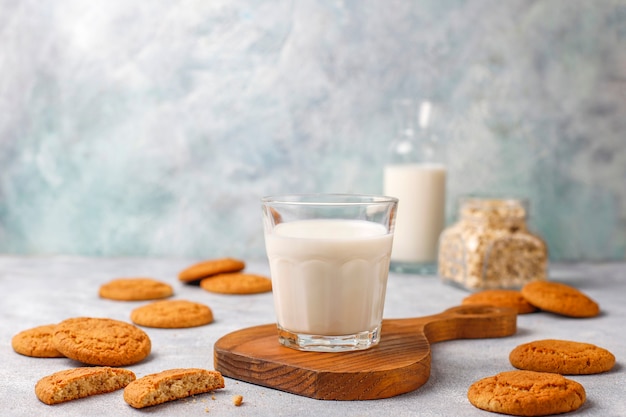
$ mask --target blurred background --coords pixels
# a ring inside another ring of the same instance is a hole
[[[626,252],[626,2],[614,0],[497,1],[493,0],[453,1],[227,0],[54,0],[0,0],[0,253],[32,255],[55,254],[96,256],[223,257],[265,258],[259,198],[267,194],[322,192],[381,193],[383,169],[394,134],[393,99],[427,97],[440,104],[444,122],[438,134],[448,168],[447,221],[455,221],[457,197],[471,193],[500,193],[526,197],[531,201],[530,227],[546,239],[552,260],[623,260]]]

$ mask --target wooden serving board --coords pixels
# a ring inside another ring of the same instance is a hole
[[[430,375],[431,357],[430,344],[446,340],[503,337],[516,333],[517,314],[514,309],[483,306],[457,306],[436,315],[419,318],[387,319],[383,321],[380,344],[367,350],[338,353],[316,352],[304,352],[285,347],[279,343],[276,324],[269,324],[244,329],[225,335],[216,342],[214,348],[214,367],[225,376],[251,383],[317,399],[332,400],[365,400],[386,398],[413,391],[426,383]]]

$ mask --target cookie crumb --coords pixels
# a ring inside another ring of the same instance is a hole
[[[235,395],[232,397],[232,401],[235,406],[240,406],[243,402],[243,396],[241,395]]]

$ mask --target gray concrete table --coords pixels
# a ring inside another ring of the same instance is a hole
[[[116,277],[147,276],[173,283],[176,298],[202,302],[213,308],[215,323],[191,329],[145,329],[153,341],[153,351],[145,361],[129,367],[138,377],[170,368],[187,367],[213,368],[213,344],[220,337],[235,330],[274,321],[271,294],[232,296],[213,294],[199,288],[178,283],[176,273],[196,260],[138,259],[111,259],[60,257],[22,257],[0,256],[0,416],[135,416],[144,414],[170,416],[377,416],[383,415],[406,416],[485,416],[490,414],[475,408],[466,399],[467,388],[476,380],[499,372],[513,369],[508,360],[508,353],[518,344],[543,338],[557,338],[595,343],[612,351],[617,356],[617,364],[611,372],[599,375],[569,377],[583,384],[587,392],[587,402],[575,415],[610,417],[626,415],[626,374],[623,363],[626,357],[626,263],[594,264],[557,264],[550,267],[550,278],[576,286],[600,303],[603,315],[590,319],[574,319],[543,313],[519,316],[517,334],[508,338],[448,341],[433,345],[431,377],[426,384],[414,392],[383,400],[346,402],[315,400],[226,378],[226,389],[142,410],[136,410],[124,403],[121,391],[52,406],[39,402],[34,393],[34,385],[41,377],[78,364],[65,358],[37,359],[16,354],[11,347],[11,337],[21,330],[78,316],[106,317],[128,321],[131,310],[143,303],[103,300],[97,296],[99,285]],[[392,274],[389,279],[385,318],[428,316],[458,305],[467,292],[441,283],[436,277]],[[247,271],[269,274],[266,261],[248,262]],[[243,394],[244,404],[237,409],[230,401],[234,394]]]

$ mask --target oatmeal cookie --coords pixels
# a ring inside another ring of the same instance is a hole
[[[520,314],[527,314],[537,311],[537,308],[529,303],[523,296],[520,291],[505,289],[494,289],[490,290],[485,290],[470,294],[462,300],[462,305],[475,304],[483,304],[498,307],[510,307],[516,310]]]
[[[569,412],[577,409],[586,401],[586,394],[582,385],[575,381],[567,379],[559,374],[519,370],[504,372],[479,380],[471,385],[467,395],[470,402],[476,407],[487,411],[518,416],[544,416]]]
[[[54,331],[56,327],[56,324],[48,324],[21,331],[12,338],[12,346],[15,352],[26,356],[44,358],[50,358],[65,357],[62,353],[57,350],[52,341]]]
[[[51,405],[86,397],[111,392],[125,387],[132,381],[136,379],[135,375],[132,371],[120,368],[102,367],[81,367],[60,371],[42,378],[35,384],[35,392],[39,400],[46,404]]]
[[[227,294],[252,294],[272,291],[272,284],[270,279],[260,275],[244,273],[229,273],[227,274],[221,274],[206,278],[200,281],[200,286],[207,291],[216,293]]]
[[[615,365],[615,356],[610,352],[593,344],[562,340],[547,339],[534,341],[520,345],[511,351],[509,358],[511,364],[518,369],[557,373],[567,375],[578,375],[602,373],[610,370]]]
[[[138,301],[160,299],[166,298],[173,295],[173,289],[171,285],[151,278],[118,278],[102,285],[99,289],[99,296],[102,298],[124,301]]]
[[[131,319],[133,323],[142,326],[160,328],[183,328],[194,327],[208,324],[213,321],[213,314],[211,309],[207,306],[200,303],[184,300],[161,300],[137,308],[131,312]]]
[[[195,395],[212,391],[217,389],[224,388],[224,380],[220,372],[194,368],[187,368],[185,369],[174,369],[163,371],[159,373],[147,375],[132,382],[124,389],[124,400],[130,405],[135,408],[142,408]]]
[[[599,306],[595,301],[582,292],[575,288],[565,284],[548,281],[536,281],[526,284],[521,291],[523,296],[528,302],[542,310],[569,317],[582,318],[594,317],[600,314]]]
[[[116,320],[104,318],[78,317],[65,320],[58,324],[53,335],[53,342],[56,348],[67,357],[90,365],[111,366],[125,366],[139,362],[148,356],[151,350],[151,340],[145,332],[132,324]]]

